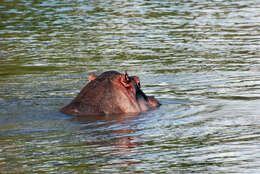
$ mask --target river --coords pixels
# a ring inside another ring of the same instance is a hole
[[[95,0],[47,0],[43,1],[27,0],[1,0],[0,5],[0,173],[208,173],[259,173],[260,169],[260,2],[256,0],[131,0],[109,0],[105,1]],[[155,110],[135,116],[74,117],[62,114],[58,111],[73,99],[86,84],[91,73],[99,74],[108,70],[127,71],[129,75],[139,76],[143,90],[146,94],[156,96],[163,106]]]

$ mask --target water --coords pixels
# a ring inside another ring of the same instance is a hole
[[[260,57],[260,2],[256,0],[204,0],[148,1],[137,0],[129,1],[115,0],[111,1],[55,0],[38,1],[28,0],[1,0],[0,5],[0,173],[208,173],[258,173],[260,169]],[[90,118],[77,118],[60,114],[59,109],[67,104],[86,84],[88,76],[93,72],[99,74],[107,70],[127,71],[131,75],[140,76],[143,90],[146,94],[156,96],[162,104],[159,109],[136,116],[117,116]]]

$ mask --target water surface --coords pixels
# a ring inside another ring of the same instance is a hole
[[[193,173],[257,173],[260,169],[260,60],[260,3],[256,0],[206,0],[146,1],[142,0],[124,1],[119,0],[103,1],[64,0],[60,1],[52,0],[41,1],[25,0],[2,0],[0,4],[0,173]],[[127,71],[131,75],[140,76],[143,90],[146,94],[156,96],[163,105],[158,109],[136,116],[110,116],[94,118],[79,118],[60,114],[59,109],[71,101],[84,86],[91,73],[99,74],[107,70]]]

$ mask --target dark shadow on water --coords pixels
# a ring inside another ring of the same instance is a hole
[[[76,116],[71,119],[73,121],[77,122],[81,124],[85,124],[99,122],[110,122],[122,120],[126,120],[137,117],[139,116],[136,114],[115,114],[113,115],[97,115],[91,116],[93,115],[80,116]]]

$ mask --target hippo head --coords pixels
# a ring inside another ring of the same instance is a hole
[[[89,83],[84,87],[75,99],[73,99],[71,103],[61,109],[61,112],[71,115],[92,115],[115,114],[120,114],[127,113],[136,114],[150,110],[160,106],[160,104],[155,98],[150,96],[146,96],[141,89],[140,81],[137,76],[130,76],[126,73],[122,74],[118,72],[114,71],[107,71],[98,76],[90,75],[89,79]]]

